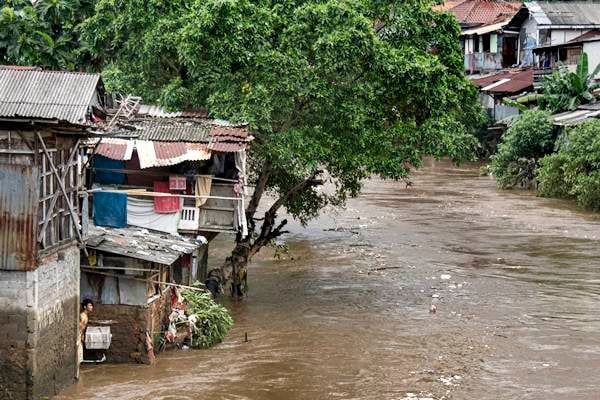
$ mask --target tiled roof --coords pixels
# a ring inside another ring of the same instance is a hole
[[[447,6],[442,6],[442,9],[450,12],[454,14],[459,22],[464,25],[486,25],[496,23],[502,20],[506,20],[513,16],[518,11],[522,4],[521,2],[516,2],[501,0],[467,0],[463,1],[456,1],[448,2]]]
[[[95,95],[100,78],[99,74],[34,70],[26,68],[2,67],[0,71],[0,117],[11,118],[29,118],[64,121],[79,125],[87,125],[90,108],[96,101]]]

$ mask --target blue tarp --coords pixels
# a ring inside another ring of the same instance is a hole
[[[107,171],[97,171],[96,169],[94,177],[94,182],[102,184],[125,184],[125,174]],[[93,160],[94,168],[103,169],[125,169],[125,161],[113,160],[100,155],[95,155]]]
[[[105,192],[94,192],[93,199],[93,210],[94,222],[96,226],[102,226],[120,228],[127,226],[127,196],[125,193]]]

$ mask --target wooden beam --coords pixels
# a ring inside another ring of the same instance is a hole
[[[47,224],[52,217],[52,214],[60,193],[61,192],[57,191],[52,195],[51,201],[49,206],[44,214],[44,220],[40,232],[38,236],[38,243],[45,236]],[[69,159],[67,163],[67,168],[63,171],[62,178],[59,182],[63,182],[70,169],[70,165],[73,159],[75,154],[77,153],[80,142],[79,139],[71,152]],[[51,160],[47,154],[47,157],[52,167],[54,173],[54,166]],[[46,149],[45,145],[42,141],[43,148]],[[65,197],[68,197],[65,190],[64,192]],[[43,195],[45,196],[45,187]],[[46,199],[44,197],[44,202]],[[46,179],[44,175],[44,179]]]
[[[70,201],[66,190],[63,181],[59,175],[57,170],[51,158],[50,157],[45,144],[42,137],[38,131],[35,132],[39,140],[43,150],[48,160],[50,166],[54,174],[57,179],[60,188],[63,193],[64,199],[69,209],[70,214],[75,226],[75,231],[79,241],[83,247],[83,250],[86,256],[89,256],[83,240],[80,230],[80,226],[77,215]],[[79,138],[75,147],[77,149],[80,141]]]

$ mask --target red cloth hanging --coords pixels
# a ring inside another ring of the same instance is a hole
[[[180,197],[160,197],[156,196],[158,197],[154,197],[154,211],[158,213],[172,213],[180,211]],[[154,181],[154,191],[162,193],[170,193],[168,181]]]

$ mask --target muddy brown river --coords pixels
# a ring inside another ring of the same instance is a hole
[[[375,180],[367,181],[362,196],[349,202],[346,209],[328,213],[305,228],[294,225],[286,239],[291,251],[277,260],[266,250],[250,265],[250,296],[242,303],[227,303],[237,323],[224,342],[209,350],[174,351],[160,354],[155,365],[114,365],[84,366],[80,382],[66,390],[58,399],[378,399],[600,399],[600,217],[579,210],[568,202],[536,198],[528,193],[497,191],[491,178],[479,177],[477,164],[458,168],[437,162],[414,174],[412,188],[403,183]],[[211,263],[219,263],[231,244],[226,236],[211,244]],[[435,315],[428,312],[433,303],[437,308]]]

